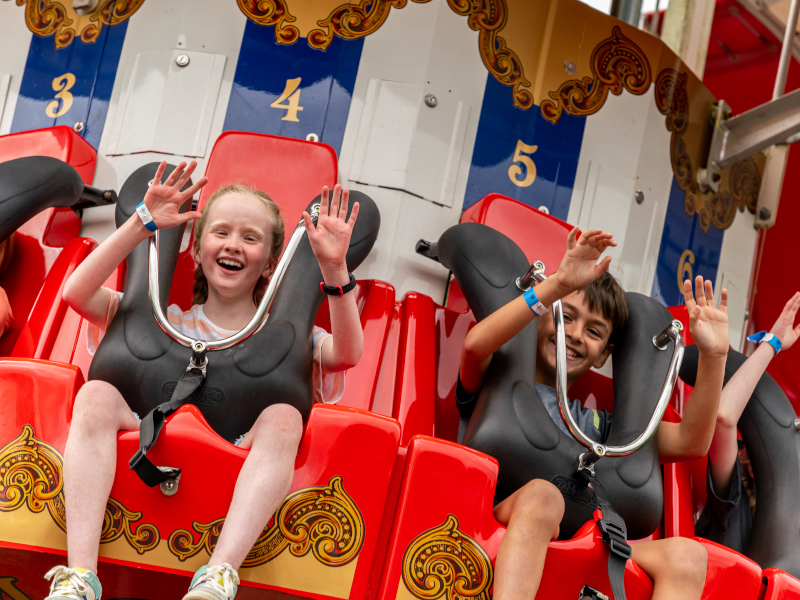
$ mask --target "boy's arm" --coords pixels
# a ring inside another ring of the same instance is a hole
[[[657,436],[658,450],[661,459],[679,460],[705,456],[708,451],[714,431],[722,388],[729,341],[727,313],[727,290],[722,289],[720,307],[715,307],[711,282],[698,276],[695,283],[696,301],[692,293],[691,280],[684,281],[685,300],[690,320],[690,331],[699,350],[698,369],[694,391],[680,423],[660,423]]]
[[[526,302],[524,297],[520,296],[486,317],[472,328],[466,337],[462,349],[459,374],[464,390],[469,394],[475,394],[480,388],[494,352],[525,328],[536,316]],[[616,245],[612,234],[595,229],[584,232],[576,242],[578,228],[574,227],[568,236],[566,253],[557,272],[535,287],[537,297],[543,305],[548,306],[567,295],[586,286],[608,270],[612,258],[606,257],[598,264],[598,260],[607,247]]]
[[[737,432],[737,424],[755,388],[775,353],[774,348],[767,343],[759,345],[723,388],[713,437],[709,451],[709,466],[715,491],[722,497],[728,494],[732,475],[738,453]],[[800,325],[793,329],[794,320],[800,305],[800,292],[797,292],[786,304],[780,316],[770,331],[781,340],[783,350],[790,348],[800,335]]]
[[[152,234],[143,224],[138,214],[134,214],[80,264],[65,284],[63,298],[77,313],[101,329],[106,328],[106,319],[112,291],[102,286],[117,267],[138,244]],[[180,214],[179,209],[188,200],[208,181],[205,177],[185,191],[180,191],[190,177],[197,163],[193,160],[184,173],[186,163],[182,162],[170,175],[164,183],[151,185],[145,196],[144,201],[157,227],[163,229],[179,225],[200,217],[201,213],[190,211]],[[161,162],[153,181],[160,181],[167,162]]]
[[[334,188],[329,205],[329,192],[327,187],[323,187],[319,217],[315,228],[308,213],[303,213],[304,223],[312,249],[319,262],[325,285],[330,286],[343,286],[349,284],[349,275],[346,262],[346,255],[349,248],[351,234],[357,218],[360,205],[356,202],[353,206],[349,220],[346,220],[349,200],[349,190],[343,190],[338,183]],[[331,324],[331,337],[322,344],[321,357],[323,374],[341,371],[354,367],[360,359],[363,349],[363,333],[353,291],[340,296],[328,296]]]

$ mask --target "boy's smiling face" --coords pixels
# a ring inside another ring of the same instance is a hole
[[[568,388],[582,374],[593,367],[601,369],[613,350],[613,344],[607,344],[612,331],[612,322],[599,312],[590,310],[583,291],[578,291],[562,298],[567,349],[567,370]],[[556,374],[556,340],[552,312],[537,319],[537,348],[536,381],[554,387]]]

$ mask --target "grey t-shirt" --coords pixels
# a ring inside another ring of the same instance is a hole
[[[603,410],[583,408],[578,400],[569,400],[571,414],[581,430],[592,440],[599,443],[604,443],[607,439],[613,415]],[[556,425],[565,433],[571,436],[560,414],[555,389],[543,384],[535,383],[536,390],[542,402]],[[461,443],[474,406],[477,401],[479,392],[469,397],[464,390],[459,379],[456,390],[456,400],[461,416],[458,435],[458,442]]]

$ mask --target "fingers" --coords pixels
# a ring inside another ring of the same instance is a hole
[[[575,247],[576,243],[576,240],[579,229],[576,225],[568,234],[567,243],[567,251]]]
[[[705,280],[704,285],[704,289],[706,304],[711,307],[715,307],[715,303],[713,295],[713,288],[712,284],[709,280]]]
[[[707,304],[705,295],[703,289],[703,276],[698,275],[695,280],[695,301],[699,307],[705,307]]]
[[[186,169],[180,176],[176,182],[175,187],[180,191],[189,180],[192,174],[197,166],[197,162],[193,160]]]
[[[691,316],[697,307],[694,297],[692,287],[692,283],[690,279],[686,279],[684,282],[684,300],[688,311]]]
[[[359,211],[360,206],[358,202],[355,202],[352,209],[350,217],[347,223],[351,228],[355,225]]]
[[[327,186],[323,186],[322,191],[320,205],[320,216],[329,214],[329,190]]]
[[[178,216],[178,224],[186,223],[189,221],[200,219],[202,217],[202,213],[199,211],[188,211],[190,212],[183,213]]]
[[[189,188],[182,194],[184,198],[190,198],[208,183],[208,178],[204,177]]]
[[[719,309],[727,315],[728,297],[728,290],[724,287],[721,292],[721,297]]]
[[[341,189],[341,201],[339,213],[339,217],[344,221],[346,220],[347,216],[348,207],[349,201],[349,189]]]
[[[613,234],[599,229],[594,229],[586,231],[582,234],[577,244],[590,245],[603,252],[609,246],[617,246],[617,242],[613,238]]]
[[[308,212],[304,211],[302,216],[304,222],[304,226],[308,236],[311,238],[315,232],[315,228],[312,220]]]
[[[331,200],[330,216],[337,218],[339,214],[340,205],[341,185],[335,184]]]
[[[156,185],[160,184],[163,173],[166,167],[167,163],[166,161],[162,161],[158,167],[153,180],[153,184]]]
[[[609,269],[612,259],[610,256],[606,256],[595,268],[595,278],[599,277]]]
[[[177,167],[171,172],[167,179],[163,184],[169,186],[173,186],[185,168],[187,164],[185,161],[181,161]]]

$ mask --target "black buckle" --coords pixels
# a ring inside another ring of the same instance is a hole
[[[129,461],[129,468],[132,470],[136,470],[141,462],[146,456],[146,451],[141,446],[132,457]]]
[[[627,560],[631,558],[632,554],[632,550],[631,546],[627,544],[627,532],[625,528],[614,522],[606,520],[605,518],[599,518],[597,523],[602,533],[604,542],[608,545],[611,552]]]
[[[631,558],[632,554],[632,548],[625,541],[619,542],[618,540],[611,538],[607,543],[611,552],[627,560]]]

